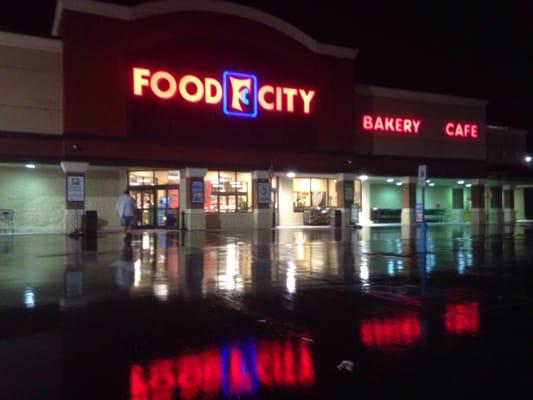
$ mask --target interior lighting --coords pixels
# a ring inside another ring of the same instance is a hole
[[[459,180],[458,179],[457,184],[462,185],[465,183],[464,180]]]
[[[25,167],[31,169],[35,169],[36,167],[36,165],[34,164],[26,164]]]
[[[429,184],[430,187],[434,187],[435,185],[436,184],[432,182],[430,183]]]
[[[524,159],[526,163],[530,163],[533,159],[533,157],[529,155],[526,155]]]
[[[289,171],[291,172],[289,172],[285,175],[289,178],[294,178],[296,176],[295,172]]]
[[[394,181],[394,179],[392,178],[388,178],[387,181],[387,183],[393,183]]]
[[[365,181],[368,180],[368,176],[366,175],[360,175],[359,178],[361,181]]]
[[[396,186],[401,186],[402,184],[402,182],[398,182],[397,181]]]

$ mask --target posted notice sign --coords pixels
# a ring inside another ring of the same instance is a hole
[[[82,175],[67,175],[67,202],[85,202],[85,177]]]

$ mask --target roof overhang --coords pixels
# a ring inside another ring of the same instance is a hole
[[[350,48],[326,44],[318,42],[296,27],[270,14],[249,7],[223,1],[205,0],[186,0],[172,1],[168,0],[144,3],[132,6],[122,6],[90,0],[58,0],[56,7],[52,31],[52,36],[58,36],[63,11],[66,10],[118,19],[128,21],[133,21],[163,14],[186,12],[201,12],[216,13],[244,18],[267,26],[288,36],[315,53],[330,56],[349,59],[353,59],[357,56],[358,50]]]

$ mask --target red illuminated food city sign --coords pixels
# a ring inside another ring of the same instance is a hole
[[[363,114],[361,122],[362,130],[372,132],[389,132],[401,134],[419,134],[423,125],[422,120],[417,118]],[[474,123],[457,122],[451,121],[446,121],[443,126],[443,132],[449,137],[453,137],[477,139],[479,135],[479,125]]]
[[[190,103],[204,103],[208,105],[217,105],[222,103],[223,112],[227,115],[254,118],[258,116],[259,108],[266,111],[311,114],[316,92],[308,89],[269,84],[259,85],[257,77],[253,74],[231,71],[224,71],[221,78],[202,76],[191,74],[177,76],[167,71],[161,70],[153,71],[147,68],[132,67],[133,92],[135,96],[142,97],[150,93],[163,100],[170,100],[179,98]]]

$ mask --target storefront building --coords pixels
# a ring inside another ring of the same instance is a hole
[[[422,186],[417,178],[418,165],[426,165],[428,176],[424,186],[426,217],[429,222],[512,223],[530,216],[525,193],[533,183],[526,153],[526,130],[486,126],[485,101],[356,84],[357,50],[320,43],[288,23],[257,10],[223,1],[150,2],[128,7],[91,1],[67,0],[58,3],[52,32],[56,39],[40,38],[8,33],[0,33],[0,207],[4,222],[11,217],[11,229],[16,232],[70,232],[78,225],[85,210],[97,210],[99,230],[114,230],[119,227],[113,204],[120,193],[128,187],[137,204],[139,226],[146,228],[217,229],[269,229],[276,226],[337,225],[388,223],[415,224],[416,204],[421,202]]]

